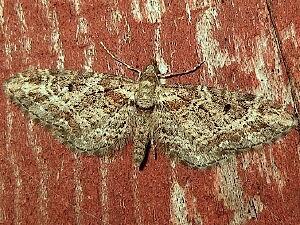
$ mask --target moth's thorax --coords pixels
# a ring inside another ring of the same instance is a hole
[[[135,94],[135,101],[137,106],[142,109],[150,109],[155,105],[156,101],[155,90],[158,83],[157,75],[158,73],[157,67],[154,65],[148,65],[141,75],[140,79],[139,80],[139,87]]]

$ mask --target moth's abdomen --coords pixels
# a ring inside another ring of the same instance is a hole
[[[134,143],[134,147],[133,158],[134,164],[136,167],[140,167],[142,163],[143,162],[146,155],[146,151],[148,146],[149,141],[148,139],[148,135],[138,135],[140,136],[135,136]]]
[[[139,168],[146,156],[146,152],[150,146],[152,137],[153,127],[152,117],[152,113],[148,112],[143,112],[143,111],[137,113],[135,118],[134,119],[134,130],[133,141],[134,147],[133,156],[134,164]]]

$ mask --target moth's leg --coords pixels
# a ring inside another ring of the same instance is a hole
[[[161,78],[168,78],[172,77],[177,76],[188,74],[189,74],[196,71],[197,70],[203,65],[205,61],[202,62],[194,67],[194,68],[191,69],[186,71],[175,73],[159,74],[158,77]]]
[[[100,44],[103,48],[112,58],[126,67],[130,70],[135,72],[139,74],[139,76],[142,72],[139,70],[133,67],[122,61],[112,53],[111,52],[103,43],[104,42],[100,42]]]

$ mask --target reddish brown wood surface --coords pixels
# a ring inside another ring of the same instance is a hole
[[[200,84],[267,95],[294,109],[299,109],[300,65],[300,2],[295,0],[278,1],[264,0],[203,1],[199,0],[172,1],[164,0],[119,0],[111,1],[83,0],[56,1],[52,0],[0,0],[0,83],[14,74],[30,67],[39,68],[64,68],[76,70],[85,69],[113,73],[134,78],[134,74],[110,58],[99,44],[100,40],[125,62],[142,69],[155,58],[162,68],[168,66],[170,71],[184,71],[205,59],[206,65],[192,75],[173,78],[166,82]],[[30,122],[17,107],[10,103],[1,89],[0,106],[0,224],[186,224],[217,225],[261,224],[265,225],[282,224],[295,225],[300,224],[300,212],[299,133],[294,129],[288,135],[273,143],[256,150],[241,154],[231,160],[207,169],[197,170],[180,165],[175,165],[157,149],[158,155],[156,160],[152,149],[144,171],[135,171],[132,162],[132,145],[128,145],[111,160],[107,160],[75,154],[57,141],[43,128]]]

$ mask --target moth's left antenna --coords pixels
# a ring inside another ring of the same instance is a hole
[[[100,43],[103,48],[112,58],[126,67],[130,70],[131,70],[139,74],[143,73],[139,70],[133,67],[122,61],[112,53],[111,52],[103,43],[101,40]]]

